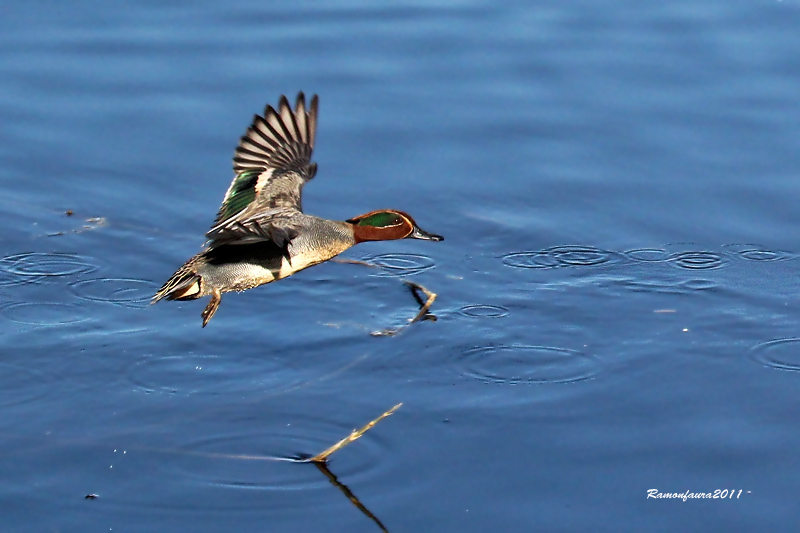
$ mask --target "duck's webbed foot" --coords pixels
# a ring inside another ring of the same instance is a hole
[[[206,307],[202,313],[203,322],[202,327],[205,327],[217,310],[220,304],[221,300],[221,293],[219,289],[214,289],[214,290],[211,296],[211,299]]]

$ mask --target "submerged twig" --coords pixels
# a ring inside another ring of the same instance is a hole
[[[377,418],[367,424],[359,430],[353,430],[350,435],[346,437],[322,452],[314,456],[307,459],[308,462],[325,463],[331,454],[359,438],[367,431],[376,425],[380,421],[394,413],[403,403],[399,403]]]
[[[418,313],[409,323],[413,323],[422,319],[428,312],[431,306],[437,297],[437,294],[430,291],[422,285],[410,281],[404,280],[404,283],[411,288],[411,291],[417,301],[421,306],[421,307]],[[427,297],[427,300],[423,303],[416,290],[422,291]]]
[[[394,336],[410,325],[423,319],[436,320],[436,316],[428,313],[432,304],[437,299],[437,294],[432,292],[422,285],[406,280],[402,280],[409,288],[416,301],[420,305],[420,309],[416,316],[408,321],[408,323],[398,327],[391,328],[387,328],[378,331],[372,332],[372,336]],[[418,291],[424,293],[426,297],[425,301],[419,296]]]
[[[360,501],[348,487],[338,480],[336,476],[330,471],[326,463],[322,462],[314,462],[314,465],[326,476],[328,480],[344,494],[361,512],[375,522],[382,531],[388,533],[388,531],[382,522],[368,509]]]

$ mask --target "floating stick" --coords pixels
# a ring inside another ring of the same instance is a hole
[[[367,424],[359,430],[353,430],[351,434],[317,455],[307,459],[308,462],[323,463],[327,462],[327,458],[333,453],[359,438],[367,431],[373,427],[379,422],[392,414],[403,404],[399,403],[377,418]]]

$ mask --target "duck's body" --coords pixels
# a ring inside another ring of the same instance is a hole
[[[298,271],[328,260],[360,242],[371,240],[388,240],[404,238],[439,240],[443,238],[422,231],[408,214],[394,210],[375,211],[346,221],[327,220],[302,213],[300,202],[302,186],[316,175],[316,165],[310,162],[316,129],[317,97],[312,98],[310,110],[306,112],[304,95],[300,93],[293,111],[285,97],[281,98],[278,112],[268,105],[263,116],[257,116],[241,141],[234,157],[235,177],[226,195],[214,225],[206,235],[209,239],[208,247],[187,261],[153,297],[153,303],[163,298],[171,300],[188,300],[210,295],[211,300],[202,315],[204,328],[218,308],[222,292],[241,291],[290,276]]]

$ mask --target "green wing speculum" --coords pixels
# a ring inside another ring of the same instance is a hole
[[[223,221],[231,218],[243,210],[255,200],[256,196],[256,186],[260,172],[257,170],[248,170],[241,173],[235,177],[224,200],[215,220],[215,225]]]

